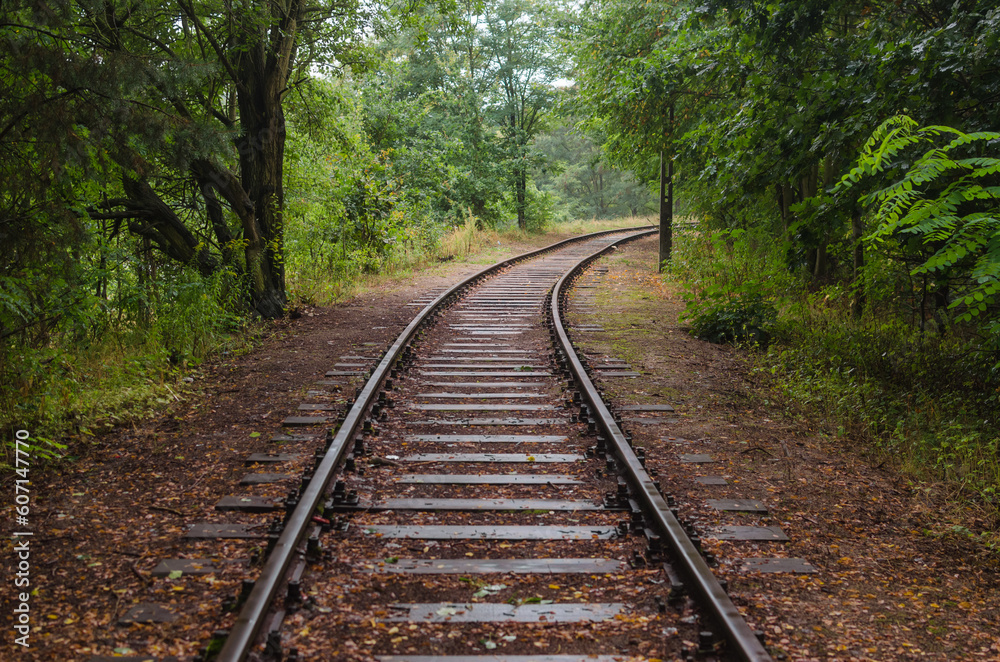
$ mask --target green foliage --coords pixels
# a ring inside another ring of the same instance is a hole
[[[159,308],[145,342],[151,348],[159,345],[165,351],[168,361],[174,364],[183,363],[198,364],[207,356],[227,343],[229,336],[245,330],[246,320],[235,312],[242,309],[241,296],[245,290],[239,281],[241,277],[233,271],[221,271],[206,279],[189,270],[180,270],[164,284],[159,296],[170,303]]]
[[[1000,390],[998,375],[969,351],[968,343],[957,338],[926,335],[897,318],[855,320],[832,292],[820,292],[792,305],[783,323],[783,342],[758,358],[760,369],[772,375],[786,395],[822,416],[832,426],[871,446],[872,450],[896,458],[902,468],[925,478],[945,478],[993,503],[1000,485],[1000,464],[996,451],[1000,440],[993,423]]]
[[[612,218],[630,215],[644,215],[655,211],[655,199],[648,185],[638,182],[632,174],[612,167],[600,149],[601,137],[596,135],[597,141],[573,128],[576,118],[569,118],[556,124],[536,137],[533,147],[545,157],[532,175],[539,191],[551,192],[555,197],[554,217],[559,220],[578,218]]]
[[[643,181],[654,178],[660,149],[677,154],[681,194],[690,210],[713,227],[745,227],[748,222],[786,230],[788,262],[823,284],[850,275],[845,262],[830,258],[830,247],[853,242],[849,220],[855,217],[857,196],[830,196],[830,190],[876,125],[905,108],[922,123],[946,123],[970,132],[994,130],[1000,123],[997,105],[987,101],[1000,95],[1000,80],[991,71],[988,53],[997,46],[1000,12],[987,0],[939,4],[926,11],[915,3],[811,0],[680,2],[619,3],[612,0],[594,0],[581,10],[574,42],[580,88],[580,115],[605,137],[603,146],[614,162],[629,166]],[[676,123],[667,123],[668,107],[675,108]]]
[[[483,113],[482,78],[465,78],[460,70],[461,60],[447,52],[452,36],[444,34],[413,52],[414,46],[406,42],[389,50],[386,58],[401,58],[405,52],[409,62],[398,64],[388,62],[382,71],[364,81],[360,90],[363,105],[360,109],[363,130],[373,151],[384,156],[398,179],[407,183],[400,191],[409,205],[445,224],[460,224],[469,212],[488,225],[501,224],[506,212],[502,205],[508,188],[510,164],[500,135],[491,129]],[[432,77],[427,80],[427,60],[437,63]],[[460,93],[451,93],[450,87],[456,88]]]
[[[706,299],[689,305],[684,316],[691,322],[693,335],[714,343],[735,343],[766,347],[770,342],[777,315],[777,311],[772,302],[755,293],[739,294]]]
[[[795,279],[780,265],[780,247],[766,233],[759,230],[732,229],[703,233],[695,226],[688,225],[681,221],[675,229],[673,254],[667,272],[685,280],[688,289],[684,296],[687,305],[683,318],[692,322],[695,334],[715,342],[757,342],[766,346],[774,332],[776,313],[780,299],[795,287]]]
[[[829,431],[848,435],[861,449],[895,459],[901,468],[924,479],[946,479],[982,502],[996,506],[1000,483],[1000,462],[997,455],[996,413],[1000,404],[1000,371],[988,360],[991,345],[957,335],[926,334],[911,319],[916,312],[908,308],[907,274],[893,274],[890,257],[875,255],[868,267],[868,291],[874,298],[865,315],[857,317],[851,311],[852,288],[833,285],[812,292],[783,266],[782,246],[757,229],[705,233],[682,227],[675,234],[675,254],[669,266],[671,275],[687,285],[685,316],[697,334],[710,339],[728,340],[744,329],[762,328],[771,335],[767,351],[753,354],[759,374],[769,376],[788,399],[788,415],[799,416],[804,409],[810,416],[827,422]]]
[[[232,272],[221,270],[206,279],[195,270],[162,259],[125,234],[101,238],[99,225],[78,250],[87,257],[72,265],[70,282],[26,269],[20,284],[36,279],[45,285],[45,301],[62,302],[58,308],[50,302],[37,309],[37,323],[5,335],[0,346],[0,430],[9,441],[15,429],[28,429],[36,438],[48,440],[37,456],[54,459],[65,451],[65,435],[82,433],[149,413],[155,407],[174,399],[171,387],[185,366],[196,365],[207,355],[233,342],[233,336],[245,331],[239,312],[245,310],[244,290]],[[10,279],[0,279],[6,292],[18,292]]]
[[[716,343],[732,342],[768,346],[776,329],[778,298],[787,291],[793,281],[787,274],[760,265],[774,264],[775,246],[765,234],[738,229],[712,232],[707,234],[681,226],[675,233],[675,248],[668,272],[684,278],[689,288],[684,297],[687,305],[682,319],[691,322],[694,335]]]
[[[876,207],[873,229],[867,240],[878,248],[889,242],[918,257],[920,263],[910,272],[915,276],[928,275],[937,279],[946,278],[953,284],[949,308],[958,312],[957,320],[968,322],[976,319],[983,330],[1000,340],[1000,311],[996,305],[996,295],[1000,290],[1000,159],[991,156],[1000,134],[995,132],[964,133],[952,128],[940,126],[919,127],[918,123],[905,115],[883,121],[862,149],[857,165],[841,181],[842,188],[850,188],[865,178],[877,177],[884,172],[895,181],[865,196],[864,201]]]
[[[556,195],[550,192],[540,190],[532,183],[527,186],[525,193],[525,207],[524,212],[525,222],[522,229],[532,233],[540,233],[550,227],[556,220]]]
[[[349,82],[315,82],[290,104],[288,149],[289,161],[286,176],[289,191],[286,213],[286,258],[292,299],[327,304],[348,292],[352,283],[365,276],[386,272],[395,266],[409,265],[431,254],[443,229],[419,198],[407,194],[391,149],[376,154],[367,143],[362,120],[363,99]]]
[[[400,191],[410,204],[448,225],[459,225],[471,213],[483,224],[502,228],[512,215],[525,230],[529,213],[535,213],[534,225],[538,228],[540,209],[529,210],[529,177],[540,156],[530,143],[542,129],[557,92],[550,83],[564,73],[563,56],[553,42],[558,11],[532,0],[506,0],[462,6],[422,6],[404,29],[381,42],[386,64],[363,82],[364,128],[374,151],[383,156],[395,175],[407,183]]]

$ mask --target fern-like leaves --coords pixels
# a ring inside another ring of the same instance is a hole
[[[844,190],[857,184],[865,177],[898,170],[906,173],[889,184],[863,197],[861,202],[875,209],[874,225],[866,241],[876,244],[904,235],[919,237],[932,254],[912,273],[926,274],[964,268],[976,284],[950,305],[964,308],[958,319],[968,321],[987,313],[1000,289],[1000,159],[988,155],[1000,142],[1000,132],[965,133],[947,126],[920,127],[912,118],[900,115],[888,119],[877,128],[862,149],[856,165],[838,184],[837,189]]]

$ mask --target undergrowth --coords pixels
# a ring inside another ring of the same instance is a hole
[[[1000,504],[1000,434],[995,426],[999,386],[992,372],[980,359],[972,340],[923,333],[901,320],[873,315],[857,320],[823,292],[806,297],[788,309],[782,321],[784,340],[759,357],[759,368],[774,376],[776,385],[787,395],[837,425],[838,433],[861,443],[918,480],[942,480],[973,496],[994,511]]]
[[[240,351],[254,340],[249,323],[234,313],[230,293],[234,291],[225,274],[205,280],[183,269],[162,281],[155,298],[171,300],[171,305],[152,308],[149,296],[144,304],[117,310],[95,303],[90,314],[40,345],[12,344],[0,348],[0,429],[4,434],[0,464],[10,464],[15,431],[24,429],[31,434],[33,463],[59,460],[71,451],[69,438],[84,438],[119,424],[147,417],[158,409],[179,399],[185,387],[184,376],[211,354],[223,351]],[[119,300],[126,299],[127,287],[122,285]]]
[[[866,314],[856,318],[851,312],[849,288],[832,284],[810,292],[805,280],[792,275],[780,257],[780,243],[738,230],[711,233],[692,231],[678,233],[670,273],[686,285],[687,317],[693,333],[713,341],[757,344],[761,351],[754,352],[755,370],[804,410],[808,417],[825,421],[825,426],[859,449],[892,463],[917,481],[950,485],[950,493],[963,495],[964,503],[987,511],[1000,523],[1000,434],[996,420],[1000,402],[1000,380],[990,348],[975,335],[929,333],[913,323],[912,311],[899,304],[899,297],[869,305]]]
[[[778,300],[794,289],[797,283],[785,270],[769,267],[775,262],[775,243],[761,233],[753,233],[740,229],[703,233],[684,225],[679,225],[671,261],[668,266],[669,273],[684,280],[688,289],[683,296],[687,307],[681,319],[690,323],[693,334],[710,342],[747,344],[765,347],[769,345],[776,330]]]
[[[253,345],[260,327],[238,313],[242,302],[232,299],[239,290],[228,272],[209,278],[170,265],[161,267],[155,287],[138,282],[125,271],[106,297],[92,296],[88,314],[66,324],[61,332],[38,342],[0,345],[0,431],[3,435],[0,465],[10,465],[16,430],[30,432],[34,462],[56,461],[73,451],[70,439],[83,439],[114,426],[147,417],[181,398],[189,371],[210,356],[223,352],[244,353]],[[439,237],[415,239],[390,255],[383,255],[373,271],[363,259],[348,259],[344,264],[301,261],[289,265],[288,281],[294,307],[303,303],[324,304],[340,301],[383,283],[441,263],[484,256],[495,262],[511,244],[544,245],[562,236],[644,224],[644,219],[553,224],[545,232],[529,234],[513,229],[502,231],[482,228],[471,218]]]

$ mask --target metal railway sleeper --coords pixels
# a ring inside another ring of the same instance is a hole
[[[449,662],[485,660],[573,662],[619,659],[623,655],[651,658],[701,655],[750,660],[770,660],[684,533],[592,385],[560,323],[559,298],[573,269],[616,242],[650,233],[633,231],[615,236],[591,236],[535,259],[496,265],[444,293],[422,311],[380,361],[338,431],[328,436],[327,450],[273,545],[272,551],[217,659],[357,659],[367,652],[384,662]],[[331,553],[319,554],[317,508],[324,503],[336,529],[323,539]],[[680,578],[708,612],[698,620],[689,604],[677,600]],[[724,635],[727,645],[717,654],[719,641],[705,629]],[[253,643],[266,638],[264,653]],[[283,619],[294,625],[280,634]]]

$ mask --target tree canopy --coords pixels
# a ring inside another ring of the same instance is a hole
[[[0,142],[11,177],[5,179],[4,225],[39,231],[36,211],[44,209],[51,222],[70,227],[108,220],[110,237],[125,228],[174,261],[194,265],[206,276],[225,265],[243,275],[249,302],[262,316],[280,316],[285,299],[282,247],[283,165],[286,130],[283,103],[289,93],[309,78],[312,66],[359,62],[363,27],[369,22],[365,12],[353,1],[240,3],[182,0],[167,3],[84,1],[66,3],[6,2],[2,17],[5,41],[5,125]],[[52,179],[64,184],[58,191],[44,185]]]
[[[873,158],[868,140],[884,121],[904,113],[920,125],[944,125],[972,135],[1000,127],[997,24],[1000,13],[992,3],[975,1],[871,2],[717,0],[713,2],[665,1],[642,3],[596,0],[583,7],[575,54],[583,107],[590,115],[586,122],[607,132],[606,148],[619,162],[649,174],[661,148],[678,153],[691,206],[703,220],[720,227],[768,226],[786,242],[788,265],[806,270],[817,283],[829,281],[854,250],[851,279],[857,283],[865,261],[859,247],[896,252],[913,268],[939,249],[934,241],[963,242],[957,225],[950,239],[931,233],[924,242],[903,241],[886,244],[885,214],[865,210],[866,194],[893,184],[911,186],[906,150],[884,149],[879,169],[851,186],[835,186],[858,161]],[[961,288],[971,273],[956,263],[936,269],[930,286],[944,307],[974,293]],[[985,186],[994,173],[976,169],[977,181]],[[677,104],[676,126],[666,123],[670,104]],[[994,235],[991,229],[979,237],[984,247]]]

